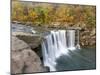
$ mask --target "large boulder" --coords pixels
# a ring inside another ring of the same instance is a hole
[[[43,66],[40,64],[42,64],[40,59],[38,55],[33,51],[32,51],[28,45],[23,41],[19,39],[16,37],[12,36],[12,40],[11,55],[11,72],[12,74],[21,73],[28,73],[39,72],[43,72]]]

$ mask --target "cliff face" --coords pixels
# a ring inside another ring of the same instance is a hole
[[[81,46],[86,47],[96,47],[96,29],[94,28],[90,29],[92,30],[86,29],[84,31],[80,31],[80,42]]]

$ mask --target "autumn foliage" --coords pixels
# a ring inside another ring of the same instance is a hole
[[[72,23],[74,24],[83,23],[87,25],[90,25],[95,26],[96,18],[96,8],[95,6],[83,5],[77,5],[63,4],[47,3],[28,2],[12,1],[12,21],[18,21],[23,23],[30,22],[35,25],[39,24],[43,25],[47,25],[45,24],[49,25],[54,22],[58,22],[63,24],[64,23]]]

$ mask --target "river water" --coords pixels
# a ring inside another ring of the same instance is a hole
[[[94,48],[82,48],[79,50],[69,51],[69,54],[68,55],[64,55],[60,57],[60,58],[56,60],[57,62],[57,63],[56,67],[57,71],[62,71],[67,70],[65,71],[76,70],[84,70],[95,69],[96,67],[96,49]]]
[[[31,33],[31,31],[32,27],[23,25],[21,24],[12,24],[11,27],[12,32],[20,32]]]

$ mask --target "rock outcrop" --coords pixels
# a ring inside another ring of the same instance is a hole
[[[38,55],[33,51],[32,51],[28,45],[23,41],[14,36],[12,36],[12,40],[11,43],[12,41],[11,55],[11,72],[12,74],[23,73],[28,73],[39,72],[43,72],[43,66],[40,64],[42,64],[40,59]]]

